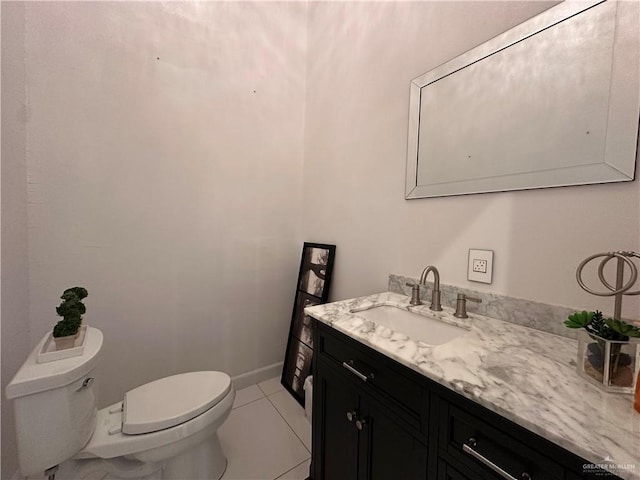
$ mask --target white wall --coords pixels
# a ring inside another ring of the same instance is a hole
[[[220,369],[236,375],[282,361],[287,338],[301,246],[297,229],[301,189],[303,144],[306,4],[300,3],[205,2],[46,2],[26,4],[26,79],[29,109],[28,136],[30,319],[33,345],[58,319],[54,309],[64,288],[80,284],[88,289],[86,322],[101,329],[105,336],[101,374],[100,400],[103,405],[116,401],[131,387],[169,374],[192,370]]]
[[[10,478],[17,469],[17,453],[15,445],[15,431],[12,404],[4,399],[4,390],[29,351],[28,264],[27,239],[27,196],[25,155],[26,151],[26,128],[24,61],[24,4],[3,1],[0,7],[2,36],[1,49],[1,103],[2,139],[1,146],[1,297],[1,384],[0,396],[2,433],[1,440],[1,463],[0,478]]]
[[[304,208],[312,213],[304,218],[304,236],[321,238],[338,245],[332,298],[346,298],[384,290],[390,272],[416,277],[428,263],[437,265],[444,283],[554,304],[612,311],[613,299],[600,299],[581,291],[575,280],[575,269],[582,259],[596,252],[624,249],[640,251],[640,183],[586,186],[405,201],[404,188],[410,80],[551,6],[554,2],[482,2],[395,2],[311,3],[309,9],[305,133]],[[466,278],[468,248],[494,249],[495,255],[493,285],[469,282]],[[625,297],[622,314],[636,318],[640,316],[638,297]]]

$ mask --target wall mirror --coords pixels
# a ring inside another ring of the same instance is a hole
[[[411,84],[407,168],[405,195],[407,199],[633,180],[636,165],[640,108],[640,60],[639,3],[626,1],[577,1],[567,0],[413,80]]]

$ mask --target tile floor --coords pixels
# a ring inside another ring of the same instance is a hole
[[[308,477],[310,461],[311,439],[311,425],[305,417],[304,410],[282,386],[278,377],[237,391],[233,408],[228,419],[218,431],[222,447],[228,458],[228,467],[221,480],[303,480]]]

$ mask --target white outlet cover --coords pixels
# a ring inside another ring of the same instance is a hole
[[[493,258],[493,251],[491,250],[469,249],[468,264],[468,280],[476,282],[491,284],[492,282]],[[478,272],[473,269],[474,260],[481,260],[486,261],[486,272]]]

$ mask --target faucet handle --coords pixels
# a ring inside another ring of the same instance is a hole
[[[412,291],[410,304],[413,305],[421,305],[422,303],[420,299],[420,292],[419,288],[420,286],[419,284],[411,283],[407,282],[406,285],[412,287]]]
[[[462,298],[468,301],[471,301],[477,303],[482,303],[482,299],[475,297],[471,297],[464,294],[458,294],[458,297],[456,298]]]
[[[458,293],[457,296],[456,306],[456,310],[454,316],[458,318],[468,318],[466,307],[466,300],[472,301],[476,303],[482,303],[481,299],[474,297],[469,297],[462,293]]]

